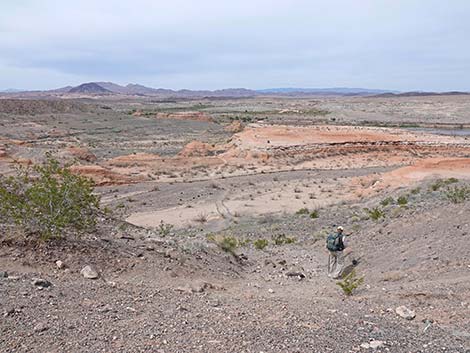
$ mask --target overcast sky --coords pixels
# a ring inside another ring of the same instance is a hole
[[[360,87],[405,90],[470,90],[470,1],[465,0],[225,0],[5,0],[0,0],[0,88],[46,89],[92,81],[111,81],[122,84],[139,83],[154,87],[204,89],[235,87],[258,88],[285,87]]]

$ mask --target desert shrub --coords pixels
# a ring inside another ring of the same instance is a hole
[[[445,186],[447,186],[454,183],[457,183],[459,180],[455,178],[450,178],[446,179],[440,179],[438,180],[432,184],[431,184],[430,188],[432,191],[436,191]]]
[[[380,219],[381,218],[385,217],[385,214],[383,210],[377,207],[376,207],[372,209],[366,209],[366,210],[368,214],[371,219],[376,221]]]
[[[403,195],[397,198],[397,204],[401,206],[403,206],[407,204],[408,203],[408,199],[407,196]]]
[[[238,241],[235,237],[231,236],[217,235],[210,235],[206,238],[210,241],[214,242],[220,249],[233,255],[235,255],[235,249],[239,246],[239,242]]]
[[[277,235],[272,237],[273,241],[275,245],[279,245],[290,244],[295,242],[295,238],[289,237],[283,234],[279,235]]]
[[[165,223],[162,219],[158,227],[158,231],[160,235],[160,236],[164,237],[169,235],[174,227],[172,224]]]
[[[93,183],[90,179],[73,174],[67,166],[63,166],[56,160],[48,156],[43,164],[32,167],[24,168],[19,167],[14,176],[6,177],[0,177],[0,216],[6,223],[12,223],[21,228],[28,234],[35,234],[44,240],[63,237],[63,230],[69,229],[78,232],[92,230],[96,224],[99,207],[99,197],[93,194]]]
[[[201,213],[197,215],[194,219],[194,221],[202,224],[207,222],[208,221],[208,217],[205,213]]]
[[[421,189],[422,188],[419,187],[415,188],[411,190],[411,194],[415,195],[420,193]]]
[[[253,244],[256,249],[263,250],[269,243],[267,239],[258,239],[254,241]]]
[[[461,203],[468,199],[470,199],[470,187],[466,186],[456,186],[452,187],[448,187],[445,191],[444,194],[445,195],[447,199],[454,203]]]
[[[307,208],[303,208],[299,209],[296,213],[296,215],[304,215],[309,214],[309,209]]]
[[[311,212],[309,216],[311,217],[309,218],[315,219],[319,217],[318,211],[316,210],[315,210]]]
[[[384,207],[388,206],[389,205],[394,203],[394,199],[392,197],[388,197],[386,198],[379,203]]]
[[[356,274],[355,270],[353,270],[341,280],[336,282],[337,285],[342,289],[344,293],[348,296],[352,295],[354,290],[358,288],[364,281],[364,277],[358,277]]]

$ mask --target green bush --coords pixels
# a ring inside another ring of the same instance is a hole
[[[454,183],[457,183],[459,180],[455,178],[450,178],[446,179],[440,179],[435,182],[436,183],[431,184],[430,188],[432,191],[436,191],[445,186],[447,186]]]
[[[298,215],[304,215],[309,214],[309,209],[307,208],[303,208],[299,209],[296,213]]]
[[[339,286],[340,286],[344,293],[348,296],[352,295],[354,290],[360,286],[364,281],[364,277],[357,277],[355,270],[353,270],[341,280],[335,283]]]
[[[15,176],[0,177],[0,217],[4,222],[13,224],[23,229],[26,234],[35,234],[44,240],[63,237],[63,230],[69,229],[79,232],[92,230],[96,224],[99,207],[99,197],[93,194],[93,183],[90,179],[73,174],[67,166],[61,166],[59,162],[48,155],[46,160],[43,164],[28,168],[18,168]]]
[[[254,241],[253,244],[256,249],[263,250],[269,244],[268,240],[264,239],[258,239]]]
[[[401,195],[403,196],[398,197],[397,202],[398,205],[403,206],[407,204],[408,203],[408,199],[407,196]]]
[[[368,214],[371,219],[376,221],[380,219],[385,217],[385,215],[384,211],[377,207],[373,208],[375,209],[368,209],[366,210]]]
[[[311,217],[309,218],[315,219],[319,217],[319,214],[317,210],[315,210],[311,212],[309,216]]]
[[[172,224],[165,223],[162,219],[158,227],[158,231],[160,235],[160,236],[164,237],[169,235],[174,227]]]
[[[220,249],[233,255],[235,255],[235,249],[240,245],[238,240],[234,237],[233,236],[215,235],[212,234],[207,236],[207,240],[214,242]]]
[[[384,207],[388,206],[389,205],[394,203],[394,199],[392,197],[388,197],[386,198],[379,203]]]
[[[468,199],[470,199],[470,187],[466,186],[455,186],[453,187],[448,187],[445,192],[445,195],[451,202],[456,203],[461,203]]]
[[[285,236],[284,234],[280,234],[282,235],[273,236],[273,241],[275,245],[279,245],[290,244],[295,242],[295,238]]]

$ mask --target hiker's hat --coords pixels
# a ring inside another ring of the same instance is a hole
[[[338,225],[337,230],[343,231],[345,229],[341,226],[339,226]]]

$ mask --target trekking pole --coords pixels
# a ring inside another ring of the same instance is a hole
[[[328,254],[328,265],[327,274],[331,273],[330,272],[331,257],[331,254]]]

